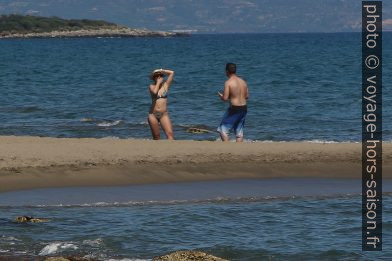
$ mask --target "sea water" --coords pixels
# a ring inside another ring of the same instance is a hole
[[[250,92],[249,111],[246,121],[245,135],[248,140],[289,141],[301,140],[314,141],[361,141],[361,33],[339,33],[334,34],[251,34],[193,35],[189,37],[167,38],[33,39],[0,40],[0,135],[25,135],[63,137],[88,137],[151,138],[147,117],[151,101],[148,89],[150,82],[148,76],[153,69],[160,68],[172,69],[176,72],[175,80],[169,92],[169,111],[174,127],[175,139],[215,140],[218,136],[215,131],[228,104],[221,101],[216,93],[224,88],[226,61],[238,64],[238,74],[247,80]],[[392,74],[392,64],[385,61],[383,69],[383,98],[384,140],[392,140],[392,118],[390,85]],[[384,61],[392,60],[392,33],[384,33]],[[212,132],[198,134],[187,132],[191,126],[206,129]]]
[[[384,181],[383,252],[361,252],[361,188],[359,180],[303,179],[273,179],[271,180],[237,180],[148,185],[139,185],[124,187],[41,189],[26,191],[2,193],[0,197],[0,256],[17,256],[27,258],[64,255],[92,257],[104,260],[117,259],[140,260],[150,260],[155,256],[182,249],[197,249],[231,260],[386,260],[392,256],[392,195],[392,182]],[[21,215],[49,218],[50,222],[22,224],[12,223],[13,218]]]

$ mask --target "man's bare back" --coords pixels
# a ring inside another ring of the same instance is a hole
[[[248,94],[248,89],[247,84],[244,80],[239,77],[235,75],[232,75],[225,83],[225,92],[228,91],[231,105],[238,106],[242,106],[247,104]]]

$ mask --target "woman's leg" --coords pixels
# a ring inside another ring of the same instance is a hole
[[[149,114],[148,119],[149,124],[154,141],[155,140],[159,140],[160,138],[160,136],[159,123],[157,119],[153,114]]]
[[[162,127],[167,137],[167,139],[172,140],[174,139],[173,132],[172,124],[169,116],[168,113],[164,113],[161,118],[160,121]]]

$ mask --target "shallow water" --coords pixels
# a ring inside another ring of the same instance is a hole
[[[361,211],[360,182],[355,180],[303,179],[273,179],[271,180],[243,180],[128,186],[129,187],[44,189],[4,193],[0,193],[0,255],[21,255],[27,257],[54,255],[73,255],[90,256],[108,260],[112,258],[119,259],[123,258],[148,260],[155,256],[181,249],[200,249],[231,260],[363,260],[388,259],[392,254],[391,248],[392,210],[392,182],[384,181],[384,239],[383,252],[375,253],[361,252]],[[51,222],[31,224],[16,224],[11,222],[13,218],[20,215],[52,218]]]
[[[175,136],[179,139],[214,140],[218,137],[215,131],[227,106],[218,99],[216,92],[222,89],[225,79],[224,68],[225,62],[232,61],[238,63],[238,73],[248,81],[251,95],[245,133],[247,139],[283,141],[295,140],[342,141],[359,141],[361,126],[361,37],[359,33],[340,33],[336,34],[252,34],[230,35],[194,35],[185,38],[67,39],[0,40],[0,91],[0,135],[30,135],[64,137],[96,137],[151,138],[146,118],[151,101],[147,90],[149,72],[155,68],[170,68],[176,71],[175,81],[169,94],[170,111],[175,129]],[[384,140],[392,140],[392,118],[390,85],[392,72],[391,63],[384,63]],[[392,59],[392,33],[384,33],[384,60]],[[212,131],[212,133],[196,134],[187,132],[188,127],[198,127]]]
[[[239,200],[244,202],[261,199],[301,197],[334,197],[338,195],[359,195],[361,192],[361,181],[357,179],[333,179],[311,178],[278,178],[276,179],[239,179],[216,181],[182,182],[175,183],[140,185],[109,187],[77,187],[55,188],[37,189],[7,192],[1,193],[0,202],[0,206],[102,206],[115,205],[117,206],[155,204],[187,203],[212,202],[217,201],[222,202],[234,200]],[[383,183],[383,192],[392,192],[392,180],[385,180]]]

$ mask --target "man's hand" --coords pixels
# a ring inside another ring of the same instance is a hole
[[[218,92],[218,96],[219,96],[222,101],[223,99],[223,94],[220,92]]]

